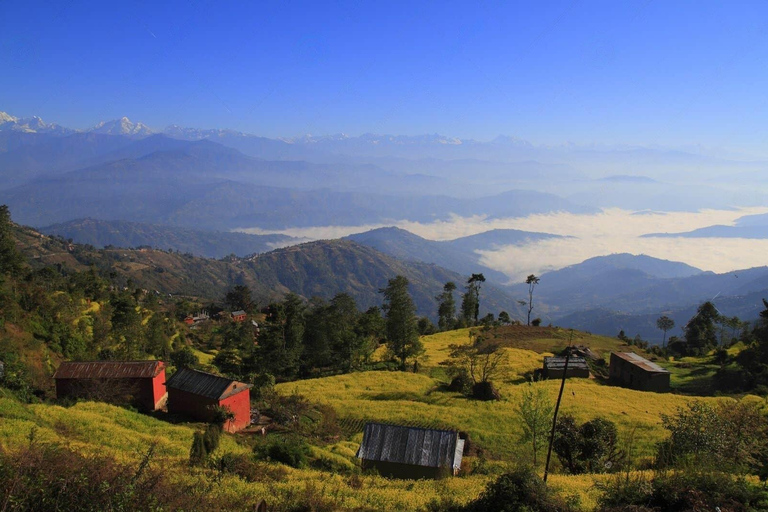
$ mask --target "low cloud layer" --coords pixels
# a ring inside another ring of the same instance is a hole
[[[514,229],[571,236],[576,238],[543,240],[522,246],[508,246],[492,251],[478,251],[482,264],[505,273],[514,281],[531,273],[537,274],[575,264],[592,257],[617,253],[644,254],[658,258],[684,262],[704,270],[723,272],[768,264],[768,240],[712,238],[639,238],[643,234],[684,232],[713,225],[732,225],[736,219],[745,215],[768,213],[768,208],[756,208],[725,210],[704,210],[697,212],[636,212],[619,209],[607,209],[597,214],[575,214],[563,212],[533,215],[519,218],[489,219],[483,216],[462,217],[454,216],[448,220],[429,223],[402,221],[378,225],[352,226],[333,226],[287,229],[280,233],[305,239],[332,239],[385,226],[396,226],[431,240],[448,240],[496,229]],[[255,228],[243,231],[259,234],[276,233]]]

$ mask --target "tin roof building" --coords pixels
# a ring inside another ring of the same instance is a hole
[[[632,352],[615,352],[611,354],[609,374],[609,381],[620,386],[643,391],[666,392],[670,391],[670,372],[656,364]]]
[[[96,361],[92,362],[62,362],[54,375],[57,398],[71,397],[114,402],[130,402],[143,410],[156,410],[161,406],[166,394],[165,386],[165,364],[161,361]]]
[[[542,377],[546,379],[562,379],[565,368],[566,356],[544,357],[542,372]],[[590,374],[588,365],[584,357],[572,356],[568,359],[568,364],[566,377],[589,378]]]
[[[426,478],[440,478],[457,474],[460,468],[463,454],[464,442],[456,431],[418,428],[376,423],[367,423],[364,429],[363,440],[357,454],[364,468],[375,468],[384,476],[413,479]]]
[[[234,414],[234,418],[225,422],[224,429],[229,432],[234,432],[246,427],[250,424],[250,385],[224,377],[192,369],[183,368],[170,377],[166,383],[168,394],[168,412],[183,414],[202,421],[211,421],[214,415],[213,408],[217,406],[227,408]]]

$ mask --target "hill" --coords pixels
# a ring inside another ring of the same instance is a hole
[[[124,248],[152,247],[181,252],[209,258],[221,258],[232,254],[242,257],[253,254],[267,252],[281,246],[296,243],[297,239],[286,235],[256,235],[234,232],[200,231],[176,227],[121,221],[108,221],[86,218],[49,226],[39,229],[42,233],[59,236],[68,239],[72,239],[75,243],[92,245],[97,248],[108,246]]]
[[[549,238],[560,238],[559,236],[542,233],[498,229],[470,236],[447,241],[434,241],[425,239],[400,228],[389,227],[376,229],[344,237],[360,244],[368,246],[400,259],[413,260],[436,264],[467,275],[482,272],[489,281],[499,284],[505,284],[509,278],[503,273],[484,266],[479,263],[480,258],[476,251],[493,249],[506,245],[518,245]]]
[[[398,275],[407,276],[418,314],[435,318],[437,309],[436,297],[447,281],[463,282],[466,277],[438,266],[417,262],[405,262],[350,241],[341,240],[313,242],[276,250],[248,258],[230,258],[223,260],[200,258],[187,254],[150,249],[97,249],[75,244],[70,247],[66,242],[45,236],[27,228],[17,228],[17,237],[21,251],[36,265],[61,265],[83,270],[93,265],[106,273],[114,272],[126,282],[129,278],[137,286],[167,294],[192,296],[210,300],[220,300],[229,288],[237,284],[246,284],[262,304],[280,298],[288,292],[299,294],[307,299],[316,296],[328,299],[341,292],[350,294],[361,308],[381,305],[382,299],[379,290],[387,285],[388,280]],[[505,310],[513,316],[520,315],[514,300],[493,286],[485,286],[481,300],[481,314]]]

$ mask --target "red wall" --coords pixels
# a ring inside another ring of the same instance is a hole
[[[156,408],[157,404],[163,397],[167,393],[165,385],[166,379],[165,368],[163,368],[161,372],[156,376],[152,380],[152,394],[154,406],[153,408]]]
[[[208,407],[213,406],[219,403],[215,400],[176,389],[172,388],[168,388],[168,412],[186,415],[201,421],[210,421],[212,416]]]
[[[235,432],[249,426],[250,422],[250,396],[249,389],[244,390],[223,400],[218,404],[223,407],[227,407],[233,412],[235,416],[234,420],[225,422],[224,429],[228,432]]]
[[[229,408],[235,415],[235,420],[225,422],[224,430],[228,432],[235,432],[244,428],[250,424],[250,401],[249,390],[246,389],[219,402],[205,397],[170,388],[168,392],[168,408],[169,412],[187,415],[201,421],[211,421],[212,413],[208,407],[216,405]]]

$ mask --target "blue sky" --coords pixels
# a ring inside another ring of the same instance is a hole
[[[0,109],[18,116],[38,115],[45,120],[79,128],[124,115],[159,129],[167,125],[231,128],[267,136],[369,132],[407,134],[434,133],[487,140],[504,133],[540,143],[701,145],[768,154],[768,2],[567,1],[563,2],[423,2],[241,2],[43,2],[6,0],[0,3]]]

